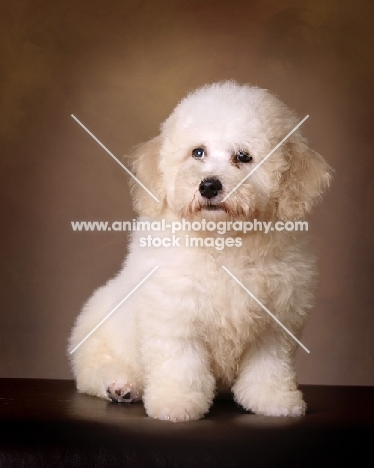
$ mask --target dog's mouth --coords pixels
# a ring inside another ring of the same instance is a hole
[[[203,210],[212,211],[225,211],[224,207],[220,204],[215,204],[217,205],[211,204],[207,204],[209,205],[204,205],[200,208]]]
[[[186,217],[199,213],[204,213],[212,212],[216,213],[220,215],[225,214],[231,218],[238,219],[248,220],[254,218],[259,218],[258,210],[253,207],[249,204],[244,206],[237,204],[222,202],[217,200],[215,203],[207,201],[203,201],[198,199],[194,197],[194,198],[187,207],[187,209],[182,211],[181,214],[182,217]]]

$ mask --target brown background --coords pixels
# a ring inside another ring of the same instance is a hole
[[[309,221],[320,256],[320,284],[315,308],[301,341],[312,351],[310,355],[298,350],[298,370],[300,383],[374,385],[373,261],[374,251],[373,223],[374,193],[373,171],[374,69],[373,41],[374,3],[369,1],[308,0],[222,1],[185,0],[131,1],[77,0],[71,1],[1,0],[0,32],[1,74],[1,242],[0,376],[14,377],[71,378],[65,351],[67,336],[80,307],[92,292],[118,270],[126,250],[126,235],[118,233],[73,233],[70,220],[127,220],[133,217],[125,172],[69,117],[73,112],[115,155],[122,156],[135,144],[157,134],[158,127],[185,93],[200,84],[231,78],[270,89],[302,116],[310,113],[310,119],[302,126],[311,146],[325,156],[337,173],[331,190]]]

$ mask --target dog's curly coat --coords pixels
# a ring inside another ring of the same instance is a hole
[[[70,351],[158,264],[158,269],[72,356],[72,366],[79,391],[103,398],[126,402],[143,399],[147,413],[151,417],[176,421],[196,420],[207,414],[217,388],[231,388],[238,403],[254,413],[275,416],[298,416],[304,414],[306,407],[297,385],[294,367],[295,341],[220,267],[225,265],[294,335],[299,336],[312,304],[316,270],[314,256],[310,253],[304,233],[271,231],[227,234],[241,237],[242,246],[218,250],[213,247],[140,247],[139,240],[149,233],[133,232],[129,254],[119,274],[95,292],[85,305],[73,329],[69,345]],[[193,92],[182,100],[162,126],[158,137],[138,147],[131,159],[136,176],[157,196],[159,204],[136,181],[131,183],[134,205],[142,220],[194,220],[233,221],[238,220],[285,221],[303,218],[321,197],[331,179],[331,169],[320,155],[309,148],[298,130],[254,172],[225,202],[221,201],[299,122],[293,112],[266,90],[228,81],[205,86]],[[212,232],[199,232],[199,236],[212,236]],[[156,236],[172,236],[168,230]]]

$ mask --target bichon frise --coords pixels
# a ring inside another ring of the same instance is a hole
[[[70,352],[100,323],[99,327],[70,355],[78,391],[110,400],[125,402],[143,400],[148,416],[177,422],[200,419],[208,411],[217,390],[231,389],[237,402],[254,413],[273,416],[298,416],[305,413],[306,406],[297,385],[294,364],[297,343],[262,306],[272,313],[294,337],[299,337],[312,303],[316,271],[314,257],[309,250],[305,232],[292,232],[275,228],[303,218],[320,198],[329,184],[332,170],[321,156],[309,148],[297,129],[270,157],[265,158],[299,122],[294,113],[268,91],[230,81],[204,86],[185,97],[162,125],[160,135],[137,148],[131,159],[133,171],[142,184],[157,198],[158,202],[136,181],[130,182],[134,204],[143,228],[132,232],[129,254],[119,274],[95,292],[85,305],[74,326],[69,345]],[[245,231],[236,228],[261,223],[269,228]],[[159,268],[133,291],[155,267]],[[216,226],[226,226],[226,230],[212,230]],[[106,316],[120,303],[119,307],[105,320]],[[250,176],[242,180],[260,163]]]

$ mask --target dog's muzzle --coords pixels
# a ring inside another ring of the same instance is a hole
[[[218,178],[209,178],[202,180],[199,186],[199,191],[202,197],[203,197],[209,200],[217,196],[218,194],[222,189],[222,184]]]

